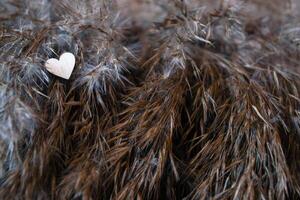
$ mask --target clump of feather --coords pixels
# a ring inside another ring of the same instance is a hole
[[[157,1],[72,1],[14,1],[0,2],[5,15],[0,15],[1,24],[0,41],[0,144],[0,172],[1,180],[0,196],[4,199],[78,199],[126,199],[130,198],[147,199],[196,199],[200,198],[233,199],[298,199],[300,192],[299,161],[300,99],[298,27],[299,21],[294,12],[298,1],[281,2],[267,1],[221,1],[217,5],[206,0],[196,1],[192,0],[186,1],[169,0]],[[65,51],[71,51],[76,57],[76,67],[70,80],[66,81],[49,74],[43,66],[43,62],[50,57],[57,57]],[[255,10],[260,9],[260,16]]]

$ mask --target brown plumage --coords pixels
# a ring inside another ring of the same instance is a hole
[[[300,55],[300,34],[298,9],[300,5],[299,0],[282,1],[234,0],[213,2],[204,0],[121,1],[15,0],[3,0],[1,4],[0,26],[0,199],[224,199],[300,199],[300,177],[298,172],[300,167]],[[69,81],[59,78],[49,73],[44,66],[46,59],[56,57],[67,51],[73,53],[76,58],[75,68]]]

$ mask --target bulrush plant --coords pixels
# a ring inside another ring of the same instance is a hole
[[[300,56],[300,19],[298,11],[300,7],[298,0],[281,1],[235,0],[224,1],[188,0],[151,0],[147,1],[127,0],[114,1],[98,0],[75,1],[63,0],[2,0],[0,6],[0,200],[31,199],[118,199],[186,199],[300,199]],[[75,56],[75,65],[67,63]],[[67,66],[73,67],[65,75]],[[54,62],[55,71],[49,69]]]

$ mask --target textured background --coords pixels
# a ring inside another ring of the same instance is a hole
[[[203,0],[150,0],[146,1],[134,0],[107,1],[103,0],[0,0],[0,199],[281,199],[299,199],[300,189],[300,67],[300,1],[264,0],[231,1]],[[47,72],[43,64],[50,58],[57,58],[65,51],[72,52],[76,57],[75,68],[70,80],[63,80]]]

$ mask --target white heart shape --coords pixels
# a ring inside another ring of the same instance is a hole
[[[66,52],[67,53],[63,53],[58,60],[54,58],[48,59],[45,64],[46,69],[51,73],[57,76],[61,77],[65,79],[69,79],[74,68],[75,64],[75,57],[72,53]]]

